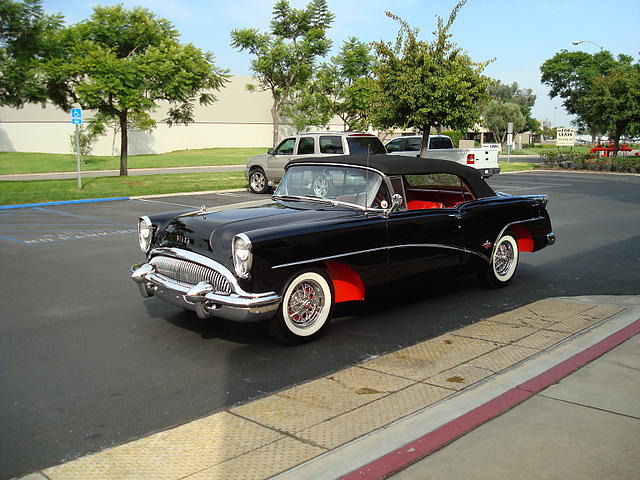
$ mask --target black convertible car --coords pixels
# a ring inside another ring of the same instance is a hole
[[[132,268],[132,278],[137,282],[143,297],[154,296],[197,313],[200,318],[216,317],[240,321],[269,320],[270,331],[285,343],[301,343],[314,339],[329,322],[335,303],[366,299],[368,291],[376,285],[444,268],[476,273],[491,288],[504,287],[514,276],[521,252],[535,252],[555,242],[546,208],[548,197],[544,195],[512,196],[493,192],[475,169],[447,161],[386,155],[363,156],[339,156],[291,161],[273,197],[274,202],[254,207],[220,211],[201,210],[182,213],[161,214],[139,218],[139,243],[148,260]]]

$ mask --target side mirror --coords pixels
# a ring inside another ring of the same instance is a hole
[[[387,216],[391,213],[400,209],[404,202],[404,201],[403,197],[399,194],[393,194],[391,198],[391,207],[387,210],[386,211],[385,216]]]
[[[274,151],[273,148],[269,148],[267,152],[268,155],[274,155]]]

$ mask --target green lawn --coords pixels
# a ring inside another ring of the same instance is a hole
[[[143,195],[229,189],[246,187],[247,183],[243,172],[228,172],[224,173],[207,173],[133,176],[121,177],[96,177],[83,179],[83,189],[77,190],[77,179],[59,180],[15,181],[0,181],[0,205],[23,204],[56,201],[81,199],[138,196]]]
[[[533,170],[535,164],[526,162],[507,162],[503,156],[499,164],[501,172],[511,172],[520,171]]]
[[[137,155],[128,157],[128,167],[132,169],[139,168],[196,166],[229,165],[243,164],[249,156],[267,152],[267,147],[253,147],[251,148],[216,148],[176,151],[163,154]],[[0,152],[0,174],[42,173],[55,172],[76,171],[76,159],[74,155],[68,154],[28,153],[18,152]],[[99,156],[88,156],[81,167],[82,170],[108,170],[119,169],[119,157]]]

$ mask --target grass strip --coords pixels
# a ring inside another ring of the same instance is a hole
[[[95,198],[126,197],[142,195],[165,194],[214,190],[221,190],[246,187],[247,183],[243,172],[220,172],[218,173],[181,173],[161,175],[141,175],[122,177],[86,177],[82,179],[83,189],[77,190],[77,179],[18,181],[0,181],[0,205],[8,205]],[[533,170],[534,164],[525,162],[512,162],[500,161],[500,167],[503,172]]]
[[[243,172],[226,172],[220,173],[178,174],[134,176],[120,177],[91,177],[83,178],[83,189],[77,190],[77,179],[24,181],[0,181],[0,205],[9,205],[94,198],[125,197],[144,195],[215,190],[222,190],[245,187],[247,183]]]
[[[177,151],[161,154],[137,155],[128,157],[128,169],[174,167],[236,165],[244,164],[247,158],[257,154],[266,153],[267,147],[254,147],[250,148],[213,148]],[[76,156],[69,154],[30,153],[18,152],[0,152],[0,174],[42,173],[59,172],[76,172]],[[119,157],[101,156],[88,156],[84,160],[80,170],[119,170]]]
[[[509,162],[503,159],[502,158],[499,164],[501,171],[505,173],[510,172],[533,170],[536,164],[528,162]]]

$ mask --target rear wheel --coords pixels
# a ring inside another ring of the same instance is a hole
[[[255,168],[250,171],[249,178],[249,187],[252,192],[260,194],[267,193],[269,189],[268,184],[267,178],[264,172],[261,168]]]
[[[507,285],[513,277],[516,271],[519,259],[519,251],[517,241],[515,235],[511,232],[507,232],[499,239],[494,248],[492,253],[490,265],[486,266],[480,274],[480,277],[484,284],[490,288],[500,288]]]
[[[273,319],[269,327],[270,333],[281,342],[292,345],[306,343],[311,341],[318,337],[329,322],[333,311],[334,301],[334,295],[331,281],[325,271],[315,269],[298,273],[294,276],[285,289],[278,313]]]

